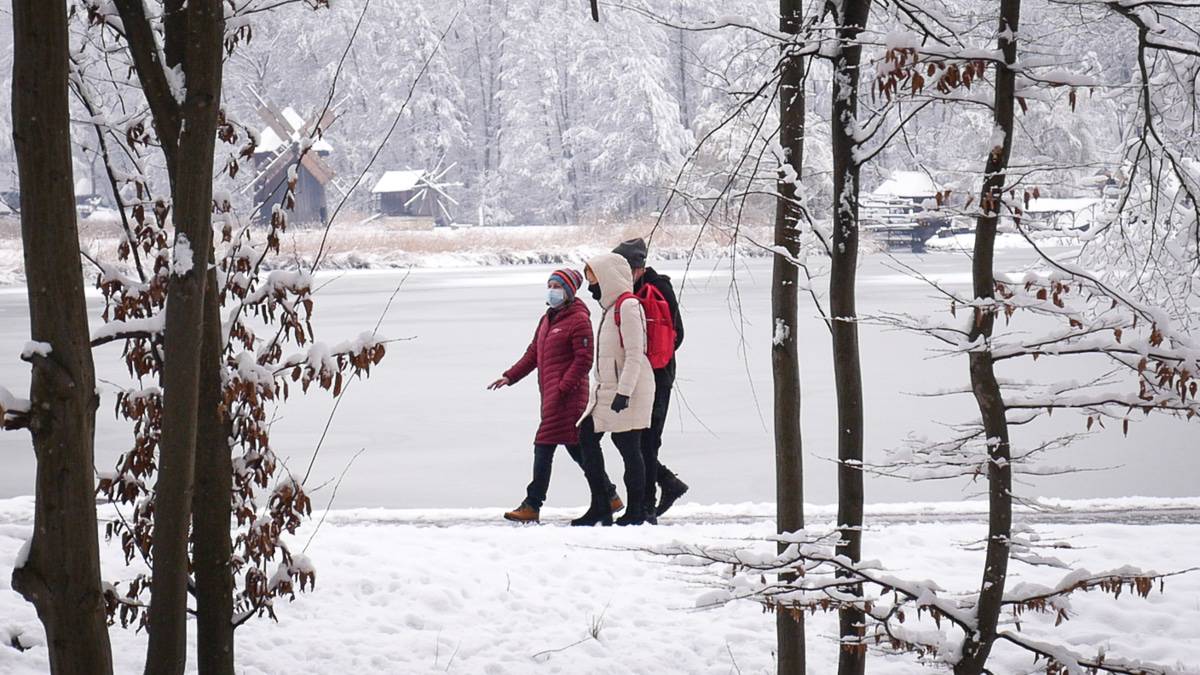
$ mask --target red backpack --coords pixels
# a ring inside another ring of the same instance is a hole
[[[670,307],[663,294],[651,284],[646,283],[638,294],[626,292],[617,298],[615,321],[619,331],[621,323],[620,305],[628,298],[636,298],[641,305],[646,318],[646,354],[653,369],[660,369],[666,366],[674,357],[676,334]],[[623,337],[621,343],[624,348]]]

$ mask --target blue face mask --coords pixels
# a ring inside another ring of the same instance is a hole
[[[566,296],[564,290],[561,288],[548,288],[546,296],[547,302],[551,307],[556,308],[564,304],[566,300]]]

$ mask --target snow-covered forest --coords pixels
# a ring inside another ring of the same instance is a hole
[[[723,20],[770,26],[778,8],[752,0],[662,0],[613,4],[597,24],[571,0],[489,0],[460,4],[426,0],[374,0],[364,9],[359,3],[335,2],[316,19],[304,3],[286,3],[253,23],[253,39],[235,51],[226,64],[225,100],[232,117],[257,131],[264,125],[255,112],[260,96],[280,106],[292,106],[307,119],[325,107],[332,82],[338,82],[331,106],[338,118],[325,135],[335,149],[329,159],[346,187],[379,146],[423,61],[445,27],[450,27],[404,117],[364,181],[368,186],[387,168],[453,167],[446,179],[462,183],[456,216],[467,222],[506,225],[608,223],[655,216],[689,153],[740,104],[740,94],[755,91],[776,62],[777,43],[754,30],[715,29]],[[1128,57],[1136,45],[1136,29],[1125,20],[1080,2],[1068,12],[1061,3],[1038,0],[1022,8],[1030,56],[1051,70],[1068,69],[1083,84],[1070,108],[1064,90],[1032,94],[1021,126],[1028,139],[1013,150],[1021,164],[1041,167],[1040,183],[1065,197],[1088,191],[1097,172],[1117,171],[1137,108],[1135,67]],[[978,168],[973,161],[991,136],[988,115],[980,108],[934,106],[916,113],[899,138],[864,169],[864,187],[878,186],[895,170],[928,170],[945,189],[968,189]],[[720,188],[727,163],[740,152],[758,123],[753,109],[708,141],[687,176],[686,193],[699,197]],[[818,66],[808,80],[807,176],[828,175],[830,75]],[[973,1],[945,1],[937,11],[986,31],[990,8]],[[81,147],[75,159],[82,175],[99,175],[91,129],[80,123],[73,129]],[[14,183],[11,138],[0,139],[6,184]],[[340,71],[338,59],[362,16],[362,27]],[[827,203],[829,192],[813,180],[813,204]],[[869,31],[873,43],[886,44],[890,25]],[[7,121],[9,90],[3,87],[0,110]],[[752,216],[762,219],[772,207],[760,201]],[[11,59],[11,44],[6,25],[3,54]],[[770,111],[762,126],[769,131],[778,121]],[[697,218],[680,209],[672,218]]]
[[[1200,674],[1200,443],[1200,2],[1193,0],[956,0],[14,0],[0,18],[0,459],[0,673],[158,675],[311,672],[643,673],[1181,675]]]

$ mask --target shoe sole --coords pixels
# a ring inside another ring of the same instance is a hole
[[[506,513],[503,518],[507,521],[516,523],[521,524],[535,524],[540,523],[540,519],[524,519],[513,517],[511,517]]]

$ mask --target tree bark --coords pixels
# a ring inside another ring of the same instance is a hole
[[[46,632],[51,673],[88,675],[112,673],[111,654],[100,573],[93,459],[96,391],[77,232],[68,103],[68,35],[65,3],[40,0],[13,0],[13,134],[20,181],[20,210],[32,340],[50,344],[49,354],[33,356],[30,426],[37,461],[34,529],[26,562],[13,570],[12,587],[34,605]]]
[[[159,63],[154,33],[141,0],[115,0],[124,24],[127,43],[154,119],[155,130],[167,161],[176,236],[174,250],[176,262],[168,283],[168,302],[165,310],[164,361],[161,378],[164,395],[159,474],[155,489],[155,512],[148,650],[145,671],[148,675],[182,674],[186,663],[187,607],[189,570],[188,544],[193,496],[199,396],[202,374],[219,364],[201,362],[207,268],[212,252],[212,183],[217,116],[220,105],[223,58],[224,14],[221,0],[168,0],[164,6],[163,48],[166,64]],[[172,91],[163,67],[183,69],[185,92]]]
[[[232,546],[230,535],[232,513],[231,498],[233,488],[231,451],[228,440],[232,432],[230,422],[223,409],[223,391],[219,367],[209,367],[222,361],[223,342],[216,270],[211,268],[207,274],[201,359],[202,367],[199,398],[195,470],[195,495],[193,509],[193,568],[195,580],[197,616],[197,655],[199,672],[208,675],[234,675],[233,577],[231,568]]]
[[[861,532],[863,512],[863,397],[855,295],[858,247],[859,179],[860,167],[855,154],[858,144],[853,135],[853,125],[857,118],[857,99],[861,50],[858,37],[867,24],[870,0],[844,0],[826,5],[837,21],[840,45],[833,60],[831,119],[833,172],[833,229],[830,282],[830,308],[832,319],[834,372],[838,413],[838,484],[839,490],[838,521],[841,532],[837,553],[856,563],[861,557]],[[841,645],[838,675],[860,675],[865,671],[864,614],[859,608],[845,608],[839,611]],[[845,587],[844,592],[856,594],[862,592],[856,587]]]
[[[798,267],[790,260],[778,254],[773,258],[772,307],[774,330],[772,357],[776,477],[777,529],[780,534],[804,529],[804,505],[802,439],[800,420],[801,388],[797,342],[798,320]],[[802,172],[806,115],[806,101],[804,89],[806,63],[804,58],[786,55],[790,47],[785,45],[779,86],[780,142],[788,170],[780,172],[773,242],[795,259],[799,252],[800,219],[797,183]],[[806,668],[804,613],[776,610],[777,668],[778,675],[804,675]],[[791,35],[799,34],[803,13],[802,0],[780,0],[780,30]],[[788,545],[780,543],[778,552],[783,553]]]
[[[961,659],[954,669],[955,675],[978,675],[983,672],[995,639],[1006,581],[1012,522],[1012,490],[1011,456],[1005,406],[995,372],[989,343],[993,332],[995,311],[976,308],[971,340],[984,339],[985,349],[969,353],[969,369],[972,388],[981,416],[988,444],[989,527],[984,569],[976,612],[976,631],[965,635]],[[973,289],[975,299],[986,301],[994,298],[995,283],[993,266],[994,246],[1011,150],[1014,124],[1015,73],[1012,67],[1017,61],[1016,37],[1019,26],[1020,0],[1001,0],[998,44],[1005,63],[997,66],[993,108],[995,126],[1002,132],[1002,143],[991,149],[985,165],[973,260]]]

